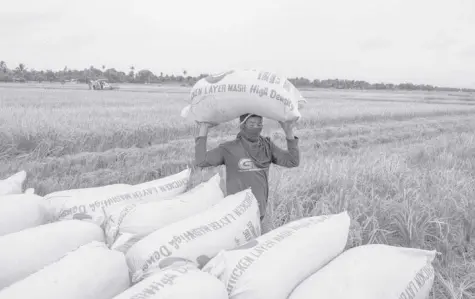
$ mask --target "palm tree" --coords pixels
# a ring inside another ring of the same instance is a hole
[[[134,74],[135,67],[134,66],[130,66],[130,71],[129,75],[134,79],[135,79],[135,72]]]
[[[26,69],[26,68],[25,64],[21,63],[20,63],[18,67],[18,69],[23,75],[23,73]]]
[[[0,61],[0,70],[2,70],[5,74],[7,70],[7,66],[5,61]]]
[[[26,69],[26,68],[25,64],[21,63],[20,63],[16,69],[16,72],[21,75],[22,78],[24,78],[24,72]]]
[[[66,76],[68,69],[66,65],[63,69],[61,76],[61,79],[63,83],[64,83],[66,79]]]

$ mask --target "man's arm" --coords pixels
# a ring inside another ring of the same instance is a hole
[[[281,166],[290,168],[299,166],[300,160],[300,153],[298,145],[298,138],[294,134],[293,130],[294,122],[279,122],[284,131],[286,137],[287,143],[287,151],[281,149],[271,142],[272,159],[272,163]]]
[[[195,166],[201,167],[218,166],[224,164],[224,158],[223,153],[221,147],[218,147],[211,150],[207,151],[207,140],[208,130],[209,124],[201,123],[200,130],[198,135],[195,139]]]
[[[293,136],[293,139],[286,138],[287,142],[287,151],[282,149],[277,146],[272,142],[271,143],[272,159],[272,163],[281,166],[289,168],[295,167],[299,166],[300,160],[300,153],[298,145],[298,137]]]

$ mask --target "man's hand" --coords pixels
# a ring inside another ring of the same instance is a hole
[[[295,121],[291,121],[283,122],[279,121],[279,123],[284,131],[287,139],[294,139],[295,135],[294,137],[293,129],[295,125]]]
[[[218,125],[217,123],[205,122],[200,122],[200,125],[203,126],[208,126],[206,127],[210,128],[214,127]]]
[[[208,135],[208,129],[214,127],[218,125],[218,124],[207,122],[197,122],[199,126],[199,135],[200,137],[204,137]]]

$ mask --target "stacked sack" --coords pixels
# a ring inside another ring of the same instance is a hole
[[[24,183],[26,179],[26,173],[25,171],[21,171],[17,173],[16,173],[5,179],[0,180],[0,196],[7,195],[17,194],[21,194],[22,192]]]
[[[22,171],[6,179],[0,181],[0,236],[0,298],[98,298],[109,299],[127,289],[130,285],[129,271],[123,254],[108,249],[105,243],[104,232],[100,226],[94,223],[72,219],[58,220],[54,204],[43,197],[34,194],[34,189],[28,189],[23,193],[23,188],[26,178],[26,172]],[[78,193],[86,189],[77,189]]]
[[[242,246],[229,250],[222,251],[202,269],[220,279],[225,284],[230,298],[240,299],[265,298],[285,299],[298,284],[311,274],[318,270],[342,252],[346,245],[349,231],[350,221],[349,215],[345,212],[338,214],[303,218],[289,223],[254,239]]]
[[[104,234],[100,227],[94,224],[75,220],[70,220],[63,222],[57,222],[45,224],[6,235],[0,237],[0,263],[2,266],[2,271],[0,271],[0,289],[26,277],[31,274],[50,264],[68,252],[93,241],[104,241]]]
[[[286,298],[301,281],[320,268],[342,252],[346,244],[350,221],[347,213],[304,218],[293,222],[263,235],[261,233],[258,203],[250,188],[234,194],[227,196],[205,210],[162,227],[147,235],[131,246],[126,253],[126,260],[130,271],[132,287],[116,297],[121,299],[126,298],[267,298]],[[170,200],[175,200],[187,193]],[[212,178],[205,184],[212,182]]]
[[[42,197],[32,194],[21,194],[21,188],[10,183],[8,187],[16,193],[0,197],[0,204],[3,204],[2,233],[0,240],[0,261],[2,268],[0,275],[0,298],[26,298],[32,294],[37,298],[106,298],[135,296],[135,292],[146,294],[157,293],[159,297],[176,293],[175,298],[189,297],[219,299],[229,298],[223,284],[216,278],[199,270],[196,264],[187,262],[183,264],[168,260],[169,266],[163,266],[163,272],[150,272],[140,278],[146,279],[132,287],[124,247],[118,246],[116,242],[125,242],[129,248],[134,244],[133,239],[144,238],[158,230],[209,210],[225,198],[219,184],[221,179],[219,174],[186,192],[190,177],[190,169],[181,172],[153,181],[135,185],[118,184],[99,187],[59,191]],[[257,201],[247,193],[245,206],[233,206],[238,214],[244,212],[252,204],[254,218],[258,218]],[[182,288],[191,281],[195,282],[195,287]],[[26,176],[22,180],[16,181],[17,185],[22,185]],[[246,234],[241,243],[252,237]],[[213,228],[212,215],[207,217]],[[118,247],[113,251],[108,247]]]
[[[16,194],[0,197],[0,203],[12,205],[14,195],[20,206],[29,207],[15,210],[13,221],[29,218],[36,220],[19,225],[22,221],[3,222],[4,235],[0,237],[0,298],[28,298],[34,293],[36,298],[112,299],[157,298],[239,299],[272,298],[306,299],[314,297],[372,299],[386,298],[403,299],[426,299],[431,289],[434,277],[434,270],[431,264],[435,257],[434,251],[378,245],[366,245],[346,250],[350,219],[348,212],[297,219],[261,236],[261,230],[258,204],[251,188],[225,197],[219,186],[219,173],[188,191],[180,185],[189,182],[189,170],[153,181],[136,185],[116,185],[56,192],[43,198],[33,194]],[[64,210],[75,206],[87,207],[79,213],[62,217]],[[156,192],[141,191],[147,185]],[[121,199],[117,201],[105,200],[112,197]],[[91,217],[73,217],[79,214]],[[58,207],[58,201],[66,208]]]
[[[193,264],[200,268],[222,250],[235,248],[242,245],[260,235],[260,220],[258,203],[250,188],[226,197],[216,204],[204,211],[170,224],[153,232],[133,245],[127,252],[126,256],[134,284],[151,273],[164,268],[176,261],[184,260]]]
[[[434,280],[434,269],[432,264],[436,255],[436,251],[406,248],[377,244],[359,246],[344,251],[350,221],[347,212],[338,214],[304,218],[287,224],[255,239],[243,246],[230,250],[223,250],[201,269],[211,274],[222,281],[231,299],[277,298],[302,299],[325,298],[336,299],[352,298],[359,299],[428,299]]]
[[[0,237],[9,234],[17,232],[44,224],[48,223],[50,220],[50,215],[49,213],[50,207],[46,201],[40,196],[33,194],[11,194],[7,195],[0,195]]]
[[[22,171],[0,182],[0,263],[2,267],[0,274],[0,298],[29,298],[33,293],[35,298],[97,298],[110,299],[131,287],[129,272],[124,253],[109,249],[106,243],[106,236],[102,228],[107,221],[104,212],[108,207],[129,203],[136,204],[140,201],[147,202],[169,199],[184,193],[189,182],[190,170],[187,169],[176,174],[153,181],[135,185],[118,184],[99,187],[59,191],[42,197],[34,194],[34,188],[22,193],[26,172]]]
[[[3,180],[0,180],[0,237],[6,235],[44,224],[50,221],[50,216],[49,212],[50,206],[41,197],[34,194],[34,189],[28,189],[23,193],[23,188],[26,178],[26,171],[20,171]]]
[[[432,264],[437,252],[411,248],[404,248],[379,244],[372,244],[360,246],[347,250],[318,271],[303,281],[290,295],[288,299],[306,299],[321,298],[344,299],[348,298],[361,299],[428,299],[434,280],[434,269]]]
[[[106,216],[105,231],[107,238],[108,245],[113,249],[121,251],[125,253],[131,246],[143,238],[155,231],[173,223],[199,213],[203,212],[219,202],[225,197],[220,187],[220,175],[218,173],[209,180],[184,193],[176,195],[172,200],[159,199],[144,201],[139,201],[134,203],[123,205],[118,205],[108,209],[105,212]]]
[[[224,286],[218,279],[204,272],[199,270],[196,266],[191,263],[185,262],[177,262],[159,271],[155,272],[122,293],[112,299],[158,298],[177,299],[228,299],[228,295]]]
[[[182,193],[186,190],[188,184],[191,171],[189,168],[177,173],[163,178],[135,185],[119,184],[115,184],[106,186],[91,188],[68,190],[50,193],[44,197],[50,203],[54,210],[54,215],[56,220],[69,220],[73,219],[86,220],[102,225],[105,220],[104,211],[115,206],[142,201],[157,200],[170,198]]]
[[[123,254],[119,252],[108,249],[103,242],[91,242],[67,252],[57,260],[49,264],[21,280],[0,291],[0,299],[27,298],[36,298],[40,299],[55,298],[65,298],[84,299],[88,298],[103,299],[109,299],[117,295],[130,287],[130,283],[127,266]]]

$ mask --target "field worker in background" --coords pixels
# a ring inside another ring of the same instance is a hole
[[[251,114],[240,115],[240,131],[237,135],[236,139],[231,141],[220,144],[217,148],[207,151],[207,141],[208,129],[217,125],[206,123],[200,123],[199,135],[195,140],[195,164],[199,167],[204,167],[226,165],[226,192],[228,196],[250,187],[252,191],[259,203],[262,227],[266,227],[263,222],[267,204],[269,188],[268,184],[269,168],[272,163],[284,167],[290,168],[299,166],[300,158],[300,154],[298,146],[298,139],[293,132],[293,123],[289,123],[279,122],[285,133],[287,141],[287,151],[281,149],[272,142],[269,137],[264,137],[260,135],[263,127],[263,117]]]

